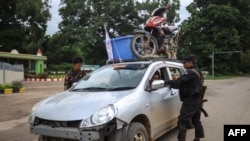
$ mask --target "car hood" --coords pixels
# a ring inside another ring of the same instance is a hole
[[[36,116],[43,119],[59,121],[65,121],[80,120],[85,119],[89,117],[101,108],[107,105],[108,104],[113,104],[121,99],[131,93],[131,91],[103,92],[74,92],[66,91],[53,96],[51,96],[43,100],[36,105],[34,111],[35,116]]]

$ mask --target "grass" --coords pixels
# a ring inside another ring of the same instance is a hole
[[[228,79],[236,77],[239,77],[250,76],[249,74],[235,73],[233,74],[227,74],[219,75],[215,75],[213,79],[212,76],[213,75],[207,75],[205,78],[205,80],[215,80]]]

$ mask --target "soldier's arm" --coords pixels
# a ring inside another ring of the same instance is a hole
[[[179,89],[181,84],[181,80],[179,79],[175,80],[169,80],[165,81],[165,85],[168,86],[166,85],[170,85],[171,88]]]
[[[71,86],[71,78],[69,77],[72,77],[68,74],[66,74],[64,80],[64,90],[66,90],[70,88]]]

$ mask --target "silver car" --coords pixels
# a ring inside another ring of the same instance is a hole
[[[38,103],[33,107],[29,118],[30,128],[30,132],[39,135],[39,141],[151,141],[155,140],[170,130],[176,127],[181,103],[179,99],[179,90],[164,86],[164,81],[177,78],[185,72],[182,63],[165,60],[159,60],[157,61],[142,61],[118,63],[105,65],[89,74],[68,90],[54,95],[44,99]],[[160,75],[158,80],[151,80],[156,71]]]

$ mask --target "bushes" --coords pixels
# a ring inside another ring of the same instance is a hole
[[[65,72],[69,71],[72,67],[72,64],[68,63],[63,63],[59,65],[56,65],[52,64],[48,65],[48,69],[45,71],[47,72],[41,73],[37,75],[33,72],[34,73],[30,72],[25,72],[25,73],[24,77],[27,78],[36,78],[34,79],[39,78],[43,79],[50,78],[60,78],[64,76]]]
[[[46,73],[41,73],[37,75],[28,73],[26,73],[25,76],[25,78],[41,78],[45,79],[48,78],[48,74]]]
[[[48,69],[50,70],[57,71],[55,72],[60,71],[67,71],[71,69],[72,68],[72,64],[68,63],[61,63],[63,64],[55,65],[57,64],[52,64],[48,65]]]
[[[18,81],[14,81],[12,84],[13,93],[16,93],[20,91],[20,88],[24,88],[23,87],[22,83]]]
[[[0,89],[12,88],[12,84],[6,83],[2,84],[0,84]]]
[[[13,88],[22,88],[23,86],[22,82],[18,81],[15,81],[11,83],[12,84],[8,83],[0,84],[0,89],[4,89]]]
[[[6,90],[12,90],[7,92],[9,93],[13,93],[11,92],[15,93],[20,92],[20,89],[23,88],[22,82],[16,81],[10,84],[8,83],[0,84],[0,94],[6,93]]]
[[[14,81],[13,83],[12,81],[12,88],[22,88],[23,86],[22,82],[18,81]]]
[[[48,74],[46,71],[45,73],[41,73],[37,75],[33,74],[26,73],[25,76],[25,78],[33,78],[37,79],[37,78],[41,79],[54,78],[62,78],[63,77],[65,73],[61,74],[63,73],[57,74]]]
[[[34,71],[33,72],[31,71],[26,71],[24,75],[25,78],[34,78],[34,79],[38,78],[42,79],[53,78],[62,78],[65,74],[67,72],[72,69],[72,64],[70,63],[64,63],[60,64],[48,64],[47,66],[47,70],[46,68],[45,72],[41,73],[37,75],[36,75]]]
[[[48,78],[48,74],[46,73],[40,73],[40,75],[39,73],[37,77],[40,78],[44,79]]]

